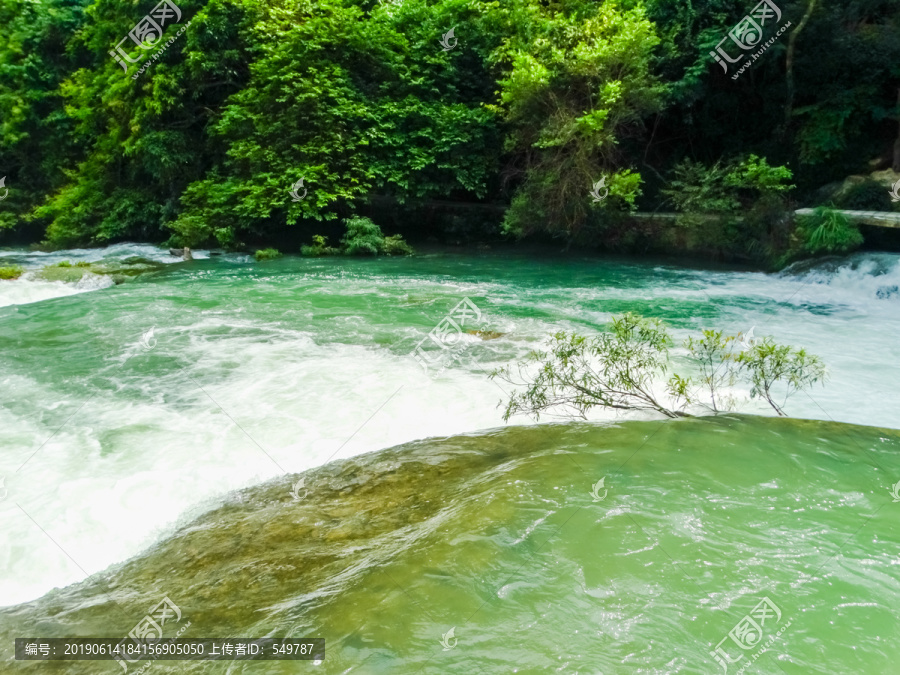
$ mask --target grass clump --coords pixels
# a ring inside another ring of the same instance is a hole
[[[0,267],[0,280],[11,280],[16,279],[21,276],[24,272],[24,268],[17,266],[6,266],[4,267]]]
[[[303,245],[301,248],[301,254],[305,256],[311,256],[315,257],[329,255],[337,255],[341,253],[340,249],[328,246],[327,241],[327,237],[320,235],[314,235],[312,238],[312,245]]]
[[[808,256],[838,254],[844,254],[859,248],[863,242],[863,237],[857,226],[853,224],[840,212],[828,207],[817,207],[812,215],[799,218],[791,242],[791,248],[787,256],[787,260]]]
[[[267,248],[265,249],[261,249],[256,251],[254,255],[255,259],[258,261],[270,260],[278,258],[282,255],[277,249],[273,248]]]
[[[81,268],[87,268],[91,266],[91,263],[86,261],[81,261],[77,262],[73,265],[70,261],[61,261],[46,267],[66,268],[70,268],[74,267]]]

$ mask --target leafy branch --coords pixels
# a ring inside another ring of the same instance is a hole
[[[526,414],[539,421],[541,414],[586,419],[588,410],[598,407],[616,410],[653,411],[670,418],[688,417],[687,408],[717,414],[735,409],[736,403],[730,389],[739,382],[750,384],[750,398],[762,398],[781,416],[785,416],[784,407],[789,396],[825,378],[826,372],[822,361],[804,350],[777,344],[769,337],[750,341],[746,335],[727,335],[718,330],[704,330],[699,338],[689,337],[683,344],[696,373],[692,377],[673,373],[662,387],[669,368],[670,335],[662,322],[628,313],[612,319],[605,332],[591,338],[563,331],[551,335],[548,350],[532,352],[520,362],[494,371],[491,376],[523,389],[513,392],[506,403],[503,417],[507,422],[513,415]],[[663,389],[667,399],[659,393]]]

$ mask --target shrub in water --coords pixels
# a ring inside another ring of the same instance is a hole
[[[5,267],[0,267],[0,280],[10,280],[18,278],[24,271],[23,267],[13,266],[9,266]]]
[[[345,220],[346,232],[342,238],[343,252],[347,255],[407,255],[412,254],[412,250],[399,234],[386,238],[378,225],[366,217],[355,216]]]
[[[346,255],[378,255],[382,247],[384,236],[379,227],[368,218],[362,217],[353,217],[345,220],[346,232],[341,241]]]
[[[281,254],[277,249],[273,248],[268,248],[266,249],[260,249],[255,252],[254,256],[257,261],[269,260],[277,258],[281,256]]]
[[[548,351],[535,351],[516,365],[495,370],[492,376],[524,389],[512,393],[505,405],[504,420],[516,414],[527,414],[539,420],[541,414],[560,414],[564,416],[586,418],[586,412],[595,407],[617,410],[655,411],[671,418],[686,416],[685,408],[717,414],[736,408],[730,388],[739,381],[750,385],[750,397],[765,400],[779,416],[785,416],[784,402],[793,394],[825,379],[826,372],[822,361],[804,350],[778,344],[768,337],[756,339],[740,334],[734,336],[713,330],[705,330],[701,339],[690,338],[684,343],[695,371],[690,377],[674,373],[665,381],[669,366],[670,335],[662,321],[626,314],[612,319],[605,332],[589,337],[561,331],[551,336]],[[665,382],[669,401],[654,392]]]
[[[340,254],[340,249],[333,247],[327,246],[327,237],[320,235],[314,235],[312,238],[312,245],[303,245],[301,248],[301,254],[305,256],[312,256],[335,255]]]
[[[401,235],[394,235],[389,237],[385,237],[382,246],[382,250],[385,255],[413,255],[413,249],[403,239]]]

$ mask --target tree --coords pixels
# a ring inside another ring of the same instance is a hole
[[[687,403],[706,408],[714,414],[735,409],[735,401],[729,390],[736,382],[736,350],[741,336],[727,336],[721,330],[703,330],[701,338],[688,337],[684,343],[699,371],[699,375],[692,378],[683,378],[675,374],[670,381],[669,389],[675,400],[681,399]]]
[[[560,409],[584,418],[587,411],[597,406],[620,410],[651,410],[672,418],[683,416],[681,412],[671,410],[661,403],[652,391],[653,382],[666,372],[670,337],[659,320],[643,319],[631,313],[612,319],[609,332],[590,338],[560,331],[551,337],[549,352],[533,351],[513,376],[511,367],[496,370],[492,375],[512,384],[526,387],[525,392],[514,392],[506,406],[504,420],[521,413],[532,415],[537,419],[548,410]],[[529,363],[539,364],[538,371],[528,374]]]
[[[741,334],[730,336],[715,330],[704,330],[700,339],[690,337],[684,342],[694,374],[689,376],[674,373],[664,381],[669,365],[670,336],[662,321],[627,314],[611,319],[606,331],[594,337],[562,332],[552,334],[548,351],[534,351],[518,364],[495,370],[491,376],[525,389],[513,392],[505,406],[504,421],[517,414],[528,414],[539,420],[542,413],[585,418],[588,411],[596,407],[618,410],[653,411],[670,418],[688,416],[687,409],[716,414],[735,409],[736,401],[730,388],[741,381],[749,384],[751,398],[761,397],[781,416],[785,416],[784,403],[791,395],[825,378],[825,369],[820,359],[800,349],[777,344],[769,337],[754,340]],[[668,400],[658,392],[664,389]]]
[[[751,396],[764,398],[780,417],[786,415],[783,409],[787,399],[791,394],[811,386],[825,377],[825,367],[818,357],[807,354],[805,350],[777,344],[766,336],[754,344],[749,350],[738,355],[737,362],[748,375],[752,385]],[[780,383],[784,388],[783,398],[777,403],[776,386]]]
[[[72,71],[89,61],[87,52],[70,44],[72,35],[83,29],[87,19],[85,9],[90,0],[46,0],[40,3],[23,0],[1,0],[0,5],[0,95],[0,178],[5,177],[9,194],[0,211],[0,236],[18,229],[31,218],[31,212],[47,195],[60,187],[66,180],[66,171],[75,169],[74,158],[81,152],[81,145],[73,135],[73,122],[64,112],[65,101],[59,86]],[[40,226],[28,239],[40,239],[45,223],[36,223]]]
[[[640,176],[628,169],[619,144],[627,137],[639,134],[644,116],[659,108],[661,91],[650,71],[651,55],[659,40],[641,4],[575,2],[543,5],[522,4],[518,29],[492,57],[502,68],[499,105],[490,107],[502,114],[510,130],[505,147],[514,154],[504,179],[518,183],[504,226],[506,230],[521,235],[544,231],[571,239],[592,220],[590,186],[604,178],[610,192],[620,206],[632,206],[639,193]]]

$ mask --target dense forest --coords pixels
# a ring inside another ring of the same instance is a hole
[[[364,217],[411,240],[486,241],[503,237],[561,241],[610,250],[700,249],[723,258],[784,262],[801,251],[839,251],[860,244],[859,232],[825,211],[818,227],[789,217],[792,208],[817,206],[892,211],[890,184],[900,169],[900,2],[896,0],[766,0],[757,4],[722,0],[208,0],[117,2],[109,0],[0,0],[0,171],[9,194],[0,204],[0,245],[32,242],[52,248],[129,240],[236,249],[267,244],[292,252],[318,234],[339,238],[346,218]],[[682,213],[671,221],[633,217],[634,211]]]

